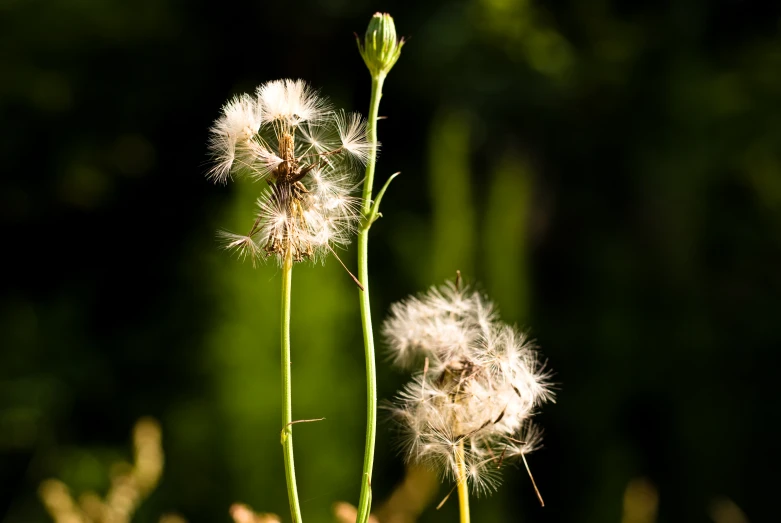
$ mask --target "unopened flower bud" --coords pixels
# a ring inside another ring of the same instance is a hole
[[[393,19],[388,13],[374,13],[367,29],[363,45],[356,34],[356,38],[360,52],[372,76],[383,75],[387,74],[399,58],[401,50],[404,44],[404,39],[397,39],[395,25]]]

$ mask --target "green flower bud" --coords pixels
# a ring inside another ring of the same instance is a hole
[[[369,69],[372,76],[384,75],[388,73],[400,56],[401,49],[404,44],[404,39],[397,40],[395,25],[393,19],[388,13],[374,13],[366,32],[363,46],[358,36],[356,38],[361,56]]]

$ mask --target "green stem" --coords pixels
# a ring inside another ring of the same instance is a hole
[[[470,516],[468,486],[465,463],[464,450],[464,442],[462,438],[456,450],[456,460],[458,475],[457,482],[459,502],[460,523],[470,523]]]
[[[357,523],[367,523],[371,508],[371,480],[374,456],[376,432],[377,393],[374,341],[371,316],[368,271],[368,233],[371,226],[371,213],[373,184],[376,161],[377,139],[377,123],[379,107],[385,74],[372,75],[372,85],[370,107],[367,125],[367,137],[371,147],[366,169],[361,208],[363,221],[358,236],[358,277],[364,289],[359,292],[366,365],[367,389],[367,424],[363,470],[358,510]]]
[[[302,520],[297,491],[293,450],[292,425],[292,395],[290,349],[290,325],[292,270],[293,263],[292,258],[292,252],[289,248],[283,263],[282,274],[281,325],[282,371],[283,419],[283,426],[281,440],[283,449],[287,489],[292,519],[294,523],[300,523]]]
[[[362,212],[365,217],[370,212],[372,201],[373,182],[375,170],[377,146],[378,141],[377,136],[377,124],[380,101],[382,94],[382,89],[385,79],[385,74],[380,73],[376,76],[372,76],[372,85],[370,107],[367,123],[367,138],[370,145],[370,150],[367,162],[362,198]],[[364,234],[368,231],[370,224],[363,226],[361,233]]]

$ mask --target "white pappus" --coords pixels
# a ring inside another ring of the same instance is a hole
[[[382,331],[395,363],[403,368],[422,367],[388,407],[402,434],[401,442],[406,460],[430,465],[447,478],[459,482],[459,459],[463,460],[465,479],[477,494],[493,491],[500,483],[501,465],[539,448],[540,431],[530,422],[535,410],[542,402],[553,400],[548,374],[539,362],[536,348],[526,337],[512,326],[500,322],[494,305],[477,292],[453,282],[392,305],[389,317],[384,323]]]
[[[213,164],[207,176],[215,182],[224,183],[235,177],[246,177],[267,184],[258,199],[256,218],[247,234],[218,233],[225,247],[252,261],[273,256],[281,263],[287,255],[294,261],[317,260],[332,250],[332,246],[349,243],[359,219],[359,199],[351,195],[356,187],[354,170],[365,161],[370,147],[366,138],[366,125],[361,115],[333,111],[327,100],[316,93],[304,81],[287,79],[268,82],[258,87],[254,96],[244,94],[232,98],[222,109],[222,113],[212,126],[209,143]]]

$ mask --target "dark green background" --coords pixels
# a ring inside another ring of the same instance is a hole
[[[372,230],[370,266],[377,326],[391,302],[452,277],[457,269],[495,298],[505,320],[519,324],[537,340],[559,384],[557,404],[546,406],[539,417],[547,445],[529,459],[548,506],[540,509],[524,469],[508,468],[500,492],[473,504],[474,521],[619,522],[625,485],[633,478],[646,477],[660,489],[659,521],[708,522],[712,500],[729,497],[755,522],[777,519],[781,301],[781,7],[735,0],[666,2],[482,0],[422,2],[405,6],[361,1],[229,2],[170,0],[1,0],[0,7],[0,226],[3,265],[0,316],[0,522],[48,522],[35,492],[40,480],[59,476],[75,489],[105,488],[108,463],[128,456],[130,428],[141,415],[155,415],[163,423],[166,467],[162,483],[135,519],[151,522],[162,512],[177,510],[193,523],[228,521],[227,507],[237,499],[288,518],[279,439],[278,269],[270,264],[255,270],[217,248],[216,229],[246,229],[259,186],[241,182],[222,188],[205,180],[207,128],[229,96],[282,77],[303,78],[347,110],[368,111],[369,78],[352,39],[378,8],[393,13],[400,34],[411,37],[385,86],[378,182],[401,170],[383,201],[383,217]],[[364,371],[356,289],[332,259],[323,267],[297,266],[293,284],[294,417],[328,419],[296,428],[296,452],[303,512],[309,522],[328,521],[333,500],[357,501],[364,434]],[[375,501],[383,500],[404,473],[387,424],[380,424],[374,481]],[[408,377],[389,367],[380,356],[379,397],[389,399]],[[439,513],[429,508],[422,521],[455,521],[456,505],[452,500]],[[353,248],[343,258],[355,267]]]

